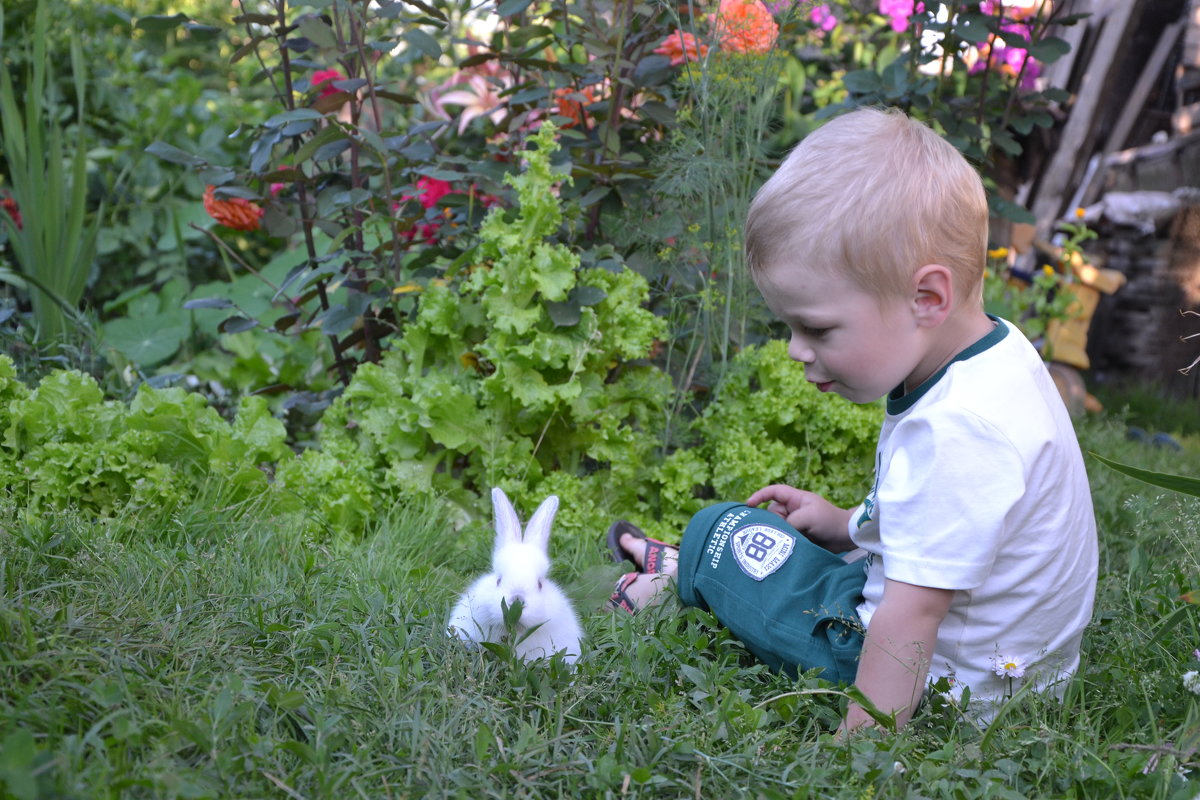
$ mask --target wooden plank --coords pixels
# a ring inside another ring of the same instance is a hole
[[[1105,155],[1125,148],[1129,136],[1135,123],[1142,113],[1147,98],[1155,83],[1159,80],[1166,62],[1184,29],[1185,21],[1181,19],[1167,26],[1163,31],[1152,53],[1129,96],[1123,110],[1107,140],[1103,150]]]
[[[1187,16],[1187,28],[1184,37],[1184,45],[1180,68],[1193,70],[1200,69],[1200,0],[1190,0]]]
[[[1038,234],[1044,238],[1048,237],[1061,213],[1066,199],[1072,193],[1070,184],[1078,166],[1091,156],[1088,141],[1093,132],[1097,107],[1116,67],[1116,58],[1124,44],[1128,41],[1130,28],[1135,20],[1144,0],[1131,0],[1114,6],[1106,19],[1098,41],[1081,80],[1079,90],[1057,148],[1050,161],[1031,210],[1037,220]]]
[[[1091,205],[1103,184],[1107,170],[1107,156],[1124,148],[1134,125],[1142,114],[1149,93],[1160,78],[1168,58],[1173,51],[1184,29],[1185,19],[1168,25],[1161,34],[1154,50],[1145,65],[1127,101],[1102,150],[1090,159],[1088,167],[1072,201],[1074,207]]]

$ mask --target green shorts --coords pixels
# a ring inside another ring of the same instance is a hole
[[[863,627],[856,611],[865,581],[865,561],[848,562],[810,541],[774,513],[728,501],[699,511],[691,520],[681,541],[677,585],[682,603],[708,610],[765,664],[790,674],[816,668],[823,669],[822,677],[835,682],[853,682],[863,642]]]

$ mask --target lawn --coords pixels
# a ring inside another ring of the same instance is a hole
[[[492,532],[477,525],[455,531],[430,507],[382,509],[363,540],[335,547],[304,537],[300,521],[198,498],[178,511],[102,520],[5,507],[0,518],[0,783],[11,797],[701,797],[1194,798],[1200,794],[1200,698],[1185,689],[1181,676],[1196,667],[1200,614],[1194,590],[1200,589],[1200,519],[1196,499],[1152,489],[1089,460],[1103,549],[1097,611],[1084,643],[1083,667],[1061,703],[1018,694],[991,727],[981,730],[946,704],[932,703],[900,734],[869,733],[842,745],[831,738],[846,698],[814,674],[790,680],[758,665],[704,613],[661,611],[628,618],[591,612],[618,567],[606,564],[599,519],[594,549],[557,553],[555,574],[579,602],[588,638],[576,672],[557,662],[524,666],[502,652],[470,651],[444,636],[444,621],[456,594],[486,562]],[[1147,468],[1200,473],[1200,437],[1183,435],[1181,452],[1129,441],[1119,412],[1080,423],[1083,447]]]

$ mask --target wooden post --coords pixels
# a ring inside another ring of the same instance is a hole
[[[1144,0],[1130,0],[1118,4],[1110,11],[1081,81],[1078,92],[1060,141],[1043,178],[1031,211],[1037,219],[1038,235],[1043,238],[1048,238],[1061,214],[1065,198],[1072,194],[1072,183],[1079,164],[1085,162],[1090,155],[1088,141],[1094,134],[1094,123],[1097,107],[1109,83],[1122,45],[1127,43],[1129,30],[1140,12]]]

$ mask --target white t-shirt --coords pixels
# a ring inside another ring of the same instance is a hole
[[[869,553],[864,598],[857,611],[867,625],[882,598],[885,578],[914,585],[956,590],[949,611],[939,628],[929,678],[950,677],[957,694],[965,684],[975,699],[997,701],[1029,681],[1058,693],[1078,665],[1081,635],[1093,612],[1098,560],[1096,530],[1088,480],[1072,423],[1053,382],[1035,349],[1013,325],[994,318],[997,327],[910,394],[890,396],[878,446],[874,489],[852,515],[849,531],[854,542]],[[994,672],[997,657],[1024,665],[1024,677],[1011,680]]]

